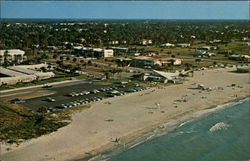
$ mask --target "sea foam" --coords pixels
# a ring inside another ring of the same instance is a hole
[[[210,128],[209,131],[212,132],[222,130],[226,130],[229,126],[229,125],[223,122],[218,122],[220,123],[217,123]]]

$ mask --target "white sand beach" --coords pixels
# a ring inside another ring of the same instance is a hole
[[[27,141],[14,148],[12,146],[10,151],[6,151],[6,145],[2,145],[2,151],[0,159],[4,161],[61,161],[86,157],[92,154],[96,154],[104,150],[108,149],[117,144],[115,141],[118,137],[122,143],[129,141],[153,129],[162,124],[172,120],[176,120],[193,113],[215,105],[222,104],[233,99],[249,96],[249,73],[233,73],[231,68],[198,71],[194,73],[194,77],[189,77],[185,83],[180,85],[176,85],[160,88],[152,88],[148,90],[108,99],[93,104],[91,108],[82,111],[74,115],[71,124],[58,130],[57,132]],[[211,91],[201,90],[195,89],[197,84],[201,84],[212,89]],[[235,83],[237,86],[230,86]]]

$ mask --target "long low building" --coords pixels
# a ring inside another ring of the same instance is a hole
[[[27,64],[24,68],[24,66],[13,66],[6,68],[0,67],[0,85],[11,85],[19,83],[31,82],[35,80],[41,80],[50,78],[55,76],[56,75],[52,72],[43,72],[27,69],[29,67]],[[27,68],[25,68],[26,66]]]
[[[152,66],[157,65],[161,66],[174,65],[180,65],[182,64],[182,60],[177,58],[172,58],[166,57],[160,58],[156,58],[144,56],[139,56],[137,57],[136,57],[132,60],[135,66]]]
[[[8,67],[8,69],[18,72],[29,75],[33,75],[37,77],[37,79],[41,80],[43,79],[47,79],[53,77],[54,77],[54,73],[52,72],[43,72],[32,70],[26,68],[15,66],[11,66],[13,67]]]
[[[113,49],[109,49],[95,48],[90,48],[78,46],[74,47],[73,48],[73,52],[75,53],[79,53],[84,56],[87,57],[113,57],[114,55],[114,51]]]

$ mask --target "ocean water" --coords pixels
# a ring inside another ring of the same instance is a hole
[[[124,151],[112,156],[109,159],[105,158],[105,160],[114,161],[236,161],[234,160],[241,161],[250,160],[250,102],[249,100],[229,107],[193,121],[186,123],[163,135],[144,142],[136,146],[134,146]]]

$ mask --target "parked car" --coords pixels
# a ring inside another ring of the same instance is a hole
[[[26,101],[22,99],[16,98],[17,99],[12,99],[10,102],[14,104],[19,104],[27,102]]]
[[[52,112],[57,110],[56,109],[52,107],[49,107],[48,110],[48,112]]]
[[[95,89],[91,91],[90,92],[90,93],[95,94],[101,92]]]
[[[54,102],[57,101],[53,98],[49,97],[48,96],[46,100],[50,102]]]
[[[88,91],[82,91],[83,94],[86,95],[90,94],[90,92]]]
[[[41,88],[52,88],[54,86],[50,85],[45,85]]]
[[[123,85],[119,85],[118,87],[121,88],[125,88],[127,86]]]
[[[57,108],[62,109],[67,108],[67,104],[62,104],[58,106],[57,107]]]
[[[115,97],[117,95],[110,93],[109,94],[108,92],[107,97]]]
[[[136,92],[136,90],[134,89],[128,89],[127,92]]]
[[[76,96],[76,93],[74,92],[70,92],[72,93],[67,94],[72,97]]]

